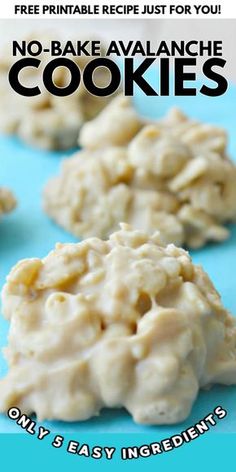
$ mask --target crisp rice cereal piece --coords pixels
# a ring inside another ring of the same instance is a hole
[[[9,86],[8,79],[8,74],[12,60],[10,51],[6,47],[2,52],[0,59],[0,131],[7,134],[16,134],[29,145],[45,149],[68,149],[73,147],[77,147],[77,142],[79,130],[83,123],[95,117],[109,102],[112,97],[95,97],[88,93],[81,82],[76,92],[69,96],[61,97],[57,97],[50,94],[47,90],[42,88],[41,94],[35,97],[24,97],[12,91]],[[41,81],[42,72],[48,60],[48,56],[45,52],[37,57],[41,60],[40,68],[25,68],[21,73],[21,79],[26,87],[32,87]],[[63,67],[58,67],[53,75],[54,83],[61,87],[65,87],[70,79],[68,70]],[[104,68],[95,72],[95,80],[99,87],[104,87],[109,80],[109,72]],[[67,58],[72,59],[79,67],[81,71],[90,59],[90,57],[82,56],[74,57],[67,54]],[[40,38],[42,43],[46,46],[50,40],[52,35],[45,35]],[[28,42],[35,37],[33,36],[27,39]],[[40,39],[38,33],[36,38]]]
[[[223,308],[219,295],[202,268],[194,265],[188,253],[172,244],[166,247],[160,244],[160,234],[156,233],[151,236],[122,223],[121,230],[113,234],[105,242],[94,237],[77,244],[60,244],[44,259],[28,259],[20,262],[12,269],[2,292],[3,314],[10,320],[9,341],[5,354],[10,370],[0,382],[0,410],[5,411],[16,405],[26,414],[36,413],[38,419],[57,419],[69,421],[84,420],[98,414],[103,407],[125,407],[137,423],[156,424],[170,424],[183,421],[189,414],[200,388],[208,388],[215,383],[236,384],[236,320]]]
[[[2,187],[0,187],[0,218],[3,214],[11,212],[15,207],[16,205],[16,200],[14,196],[11,191],[6,188]]]

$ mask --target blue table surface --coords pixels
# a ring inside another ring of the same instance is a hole
[[[18,200],[18,208],[0,221],[0,285],[1,287],[11,267],[20,259],[30,257],[44,257],[52,248],[56,242],[75,242],[74,238],[51,222],[43,212],[41,206],[41,197],[42,187],[47,181],[49,177],[57,173],[62,159],[71,155],[73,151],[67,153],[39,151],[26,146],[16,138],[1,137],[0,138],[0,181],[1,185],[7,186],[15,192]],[[222,405],[228,412],[227,417],[217,425],[214,431],[229,432],[236,432],[236,387],[217,386],[208,391],[204,391],[200,393],[189,418],[180,425],[156,427],[136,425],[132,420],[128,413],[123,410],[104,410],[99,417],[80,423],[44,422],[53,431],[75,433],[140,433],[154,433],[159,436],[166,437],[176,434],[193,425],[213,410],[218,405]],[[135,98],[137,109],[148,117],[159,118],[172,106],[179,106],[191,116],[201,120],[223,126],[228,130],[230,139],[229,144],[229,150],[232,157],[236,158],[235,112],[236,98],[236,87],[230,86],[226,94],[218,98],[210,98],[199,94],[195,97],[146,97],[137,91]],[[236,246],[236,226],[232,226],[231,238],[222,244],[211,244],[200,250],[191,252],[194,262],[202,265],[209,274],[222,297],[224,305],[236,315],[235,278]],[[20,432],[16,424],[0,414],[0,432]],[[0,316],[0,347],[5,346],[7,342],[8,323]],[[0,353],[0,377],[4,376],[7,370],[6,363]]]

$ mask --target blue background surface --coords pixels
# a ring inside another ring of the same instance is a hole
[[[12,189],[16,194],[18,201],[18,208],[11,214],[3,218],[0,223],[0,285],[1,287],[11,267],[20,259],[28,257],[44,257],[58,241],[65,242],[72,242],[76,240],[51,222],[43,212],[41,208],[41,190],[49,177],[57,173],[62,159],[66,157],[65,153],[55,152],[45,152],[29,148],[15,138],[0,137],[0,183]],[[228,412],[228,416],[218,424],[214,431],[225,432],[236,432],[236,387],[222,387],[218,386],[207,392],[201,392],[195,404],[191,415],[185,423],[171,427],[148,427],[134,424],[129,415],[124,410],[104,411],[99,417],[83,423],[60,423],[56,422],[44,423],[49,426],[51,431],[55,431],[71,433],[134,433],[157,434],[163,438],[168,437],[183,430],[192,425],[214,410],[217,405],[221,404]],[[162,116],[170,106],[179,106],[191,116],[204,121],[208,121],[225,127],[229,133],[230,139],[229,148],[231,156],[236,158],[236,138],[235,134],[236,124],[235,114],[236,96],[236,87],[230,86],[228,92],[222,97],[212,99],[199,94],[195,97],[144,97],[140,92],[136,93],[135,101],[139,111],[149,117],[157,118]],[[228,309],[236,315],[235,278],[236,246],[236,226],[232,228],[232,234],[230,239],[221,245],[212,244],[200,250],[191,252],[194,262],[202,265],[208,273],[222,296],[223,302]],[[4,416],[0,414],[0,432],[20,432],[18,427]],[[0,317],[0,347],[6,345],[7,339],[8,323]],[[0,354],[0,377],[5,375],[7,368],[4,360]],[[150,81],[155,82],[154,74]]]
[[[86,435],[82,437],[66,435],[64,445],[58,449],[52,448],[53,435],[48,435],[41,443],[35,436],[25,435],[6,435],[0,435],[1,464],[8,471],[24,470],[24,472],[39,472],[52,470],[57,472],[86,470],[86,472],[91,471],[135,472],[143,472],[147,467],[149,471],[171,472],[176,471],[189,471],[193,472],[206,471],[222,472],[222,470],[231,470],[235,461],[235,435],[228,434],[204,435],[193,441],[169,452],[143,458],[121,461],[120,456],[121,448],[126,447],[139,446],[160,440],[160,437],[137,435],[134,441],[127,435],[115,435],[111,438],[107,433],[98,438],[95,434]],[[94,446],[107,446],[116,448],[112,461],[108,461],[104,458],[97,460],[67,453],[66,447],[68,443],[71,439]]]

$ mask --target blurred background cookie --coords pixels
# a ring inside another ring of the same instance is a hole
[[[88,92],[81,81],[79,86],[73,94],[64,97],[53,95],[42,86],[40,95],[32,97],[25,97],[16,93],[9,85],[8,75],[11,65],[16,60],[12,56],[11,45],[9,42],[7,47],[3,48],[0,57],[0,132],[17,135],[28,144],[35,147],[51,150],[69,149],[77,146],[77,139],[79,130],[83,123],[95,117],[113,97],[98,97]],[[41,83],[43,69],[50,60],[50,55],[44,52],[36,58],[41,60],[39,68],[27,67],[20,72],[21,80],[25,87],[32,87]],[[70,82],[70,71],[64,67],[57,67],[53,75],[53,83],[62,89]],[[110,81],[110,72],[104,68],[94,70],[94,80],[97,86],[102,88]],[[36,37],[46,49],[53,35],[42,34],[36,32],[27,38],[27,43]],[[82,71],[91,58],[90,56],[68,56]]]

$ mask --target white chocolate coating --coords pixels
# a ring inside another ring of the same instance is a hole
[[[181,421],[188,416],[200,388],[210,386],[215,383],[236,384],[236,322],[223,307],[219,296],[201,267],[194,266],[187,252],[172,245],[165,247],[160,244],[158,232],[151,236],[122,224],[122,230],[111,235],[107,241],[92,238],[77,244],[59,244],[45,259],[30,259],[21,261],[12,269],[2,293],[3,313],[10,321],[9,343],[5,353],[10,369],[6,377],[0,381],[0,410],[4,411],[13,406],[18,406],[25,413],[35,412],[40,419],[84,420],[98,414],[102,407],[115,407],[124,406],[138,423],[159,424],[169,424]]]
[[[79,137],[79,145],[88,149],[96,149],[111,146],[123,146],[129,143],[132,138],[137,134],[140,129],[144,126],[145,122],[135,111],[129,98],[121,95],[119,95],[113,99],[95,119],[87,122],[81,129]]]

